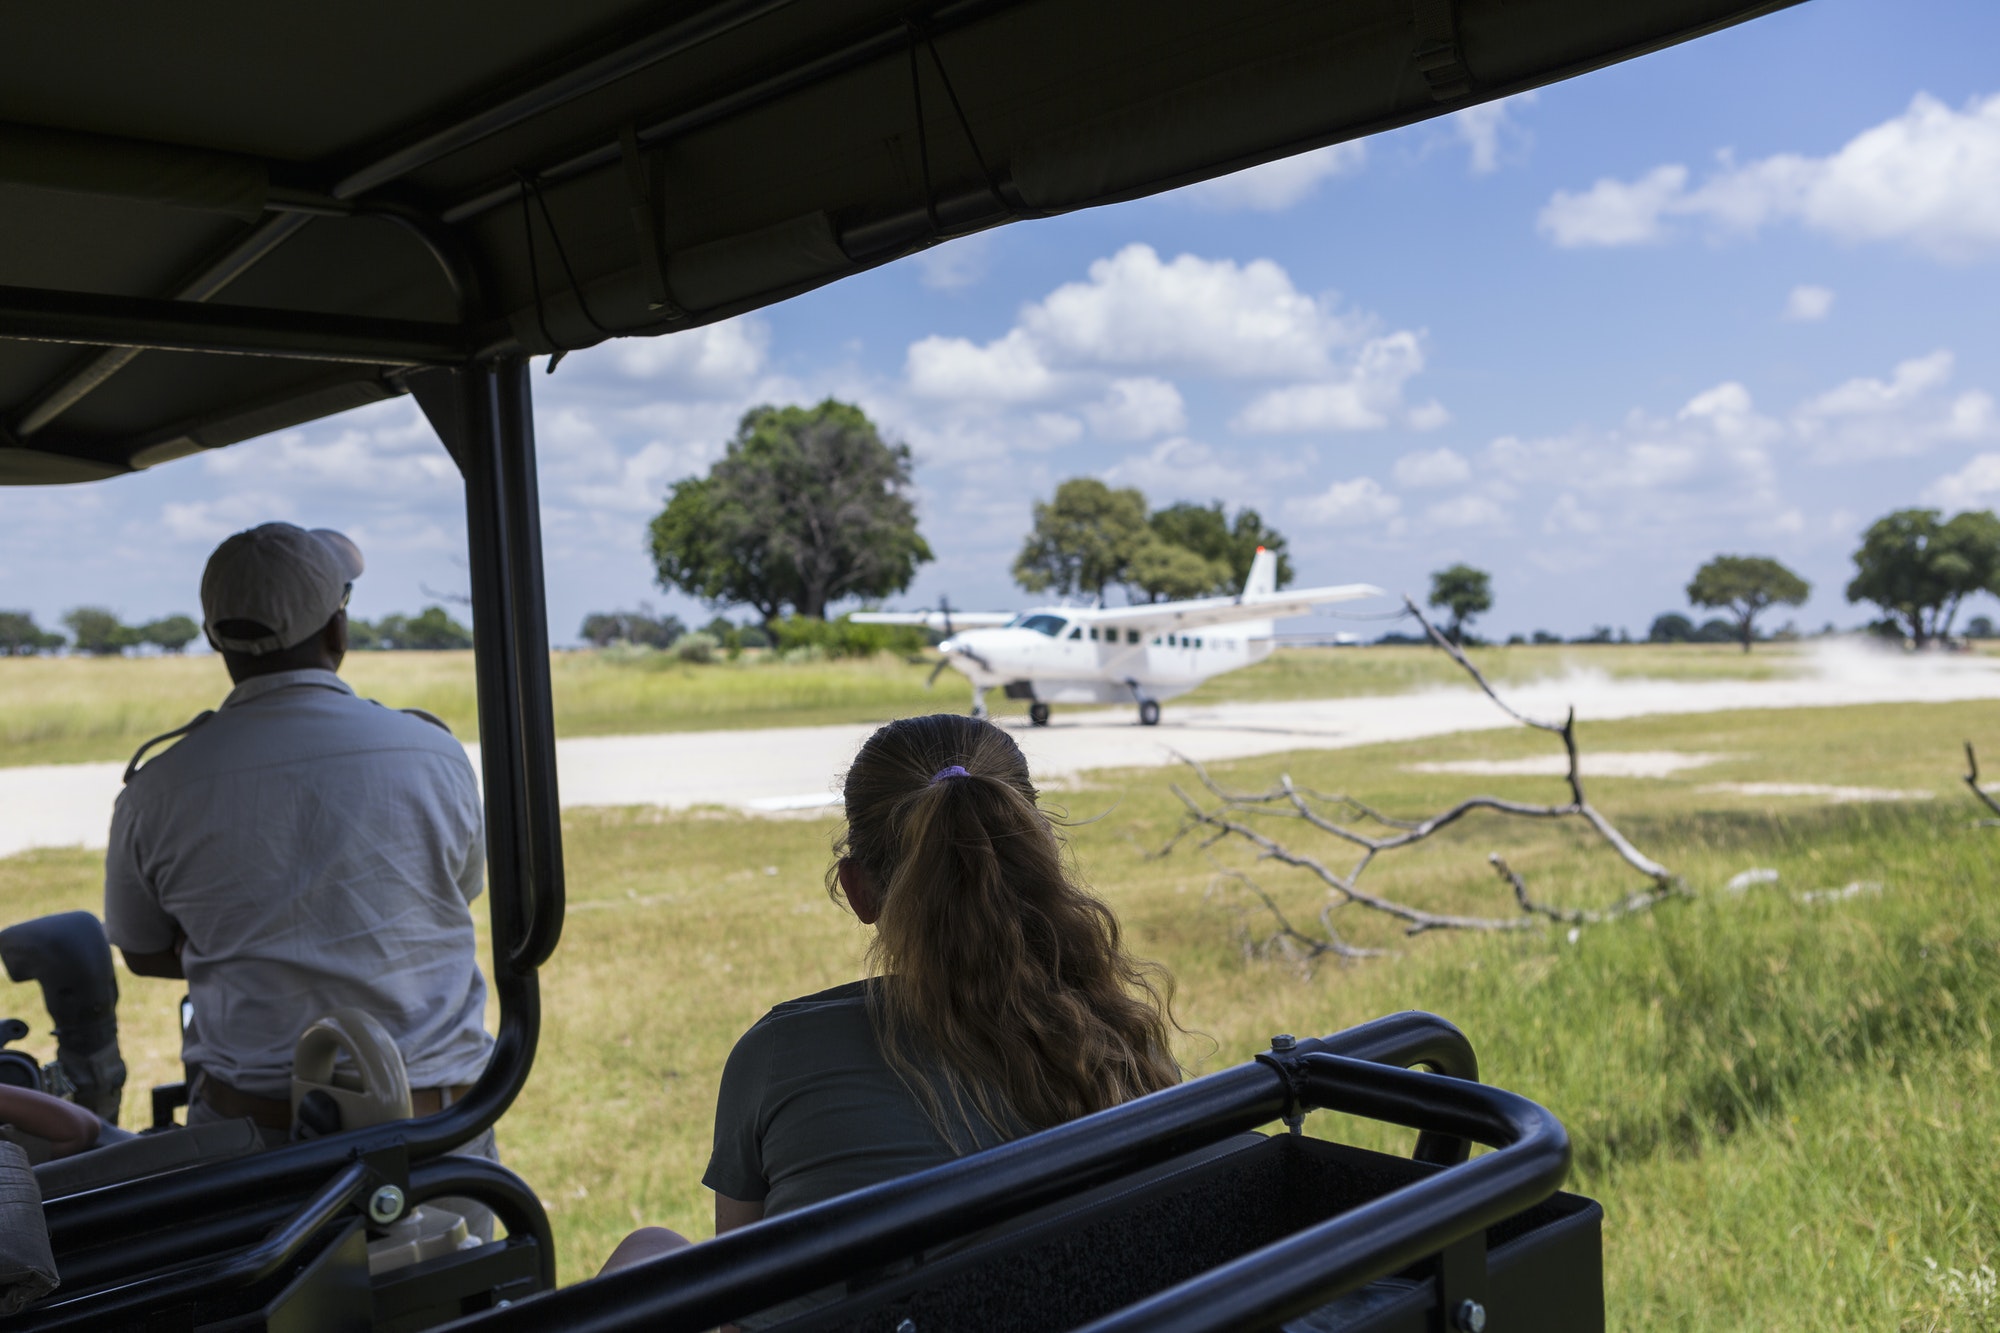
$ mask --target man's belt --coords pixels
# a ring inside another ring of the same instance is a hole
[[[265,1128],[289,1132],[293,1118],[290,1099],[269,1098],[245,1092],[202,1070],[198,1077],[197,1097],[217,1114],[229,1119],[248,1118]],[[457,1102],[470,1092],[473,1084],[411,1089],[412,1114],[416,1117],[432,1115]]]

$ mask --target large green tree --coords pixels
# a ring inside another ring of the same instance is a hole
[[[1223,504],[1219,499],[1206,506],[1185,502],[1173,504],[1153,513],[1147,523],[1154,536],[1165,543],[1192,552],[1211,564],[1217,575],[1203,592],[1179,595],[1228,595],[1241,590],[1259,547],[1271,550],[1277,558],[1277,587],[1288,586],[1295,575],[1284,537],[1265,523],[1256,509],[1240,508],[1233,521],[1226,517]]]
[[[0,611],[0,656],[30,656],[59,647],[64,643],[63,635],[42,631],[28,611]]]
[[[79,607],[63,615],[63,623],[69,628],[75,649],[79,652],[95,656],[119,655],[139,642],[138,631],[122,623],[115,614],[105,608]]]
[[[176,614],[154,620],[138,627],[136,634],[141,641],[154,644],[167,653],[179,654],[201,634],[200,625],[186,614]]]
[[[1135,549],[1127,563],[1125,578],[1135,601],[1183,600],[1215,595],[1229,583],[1229,567],[1220,561],[1208,559],[1187,547],[1150,535]]]
[[[717,607],[748,603],[769,623],[790,609],[803,616],[823,618],[829,605],[846,598],[883,598],[908,588],[918,565],[934,558],[919,532],[910,491],[911,455],[906,445],[887,443],[860,408],[830,399],[813,407],[758,407],[745,414],[722,459],[706,475],[676,483],[665,507],[649,526],[649,544],[660,586],[685,592]]]
[[[1233,594],[1241,589],[1260,546],[1277,555],[1277,586],[1287,586],[1294,576],[1284,537],[1266,524],[1255,509],[1241,509],[1231,521],[1219,499],[1206,506],[1182,501],[1149,514],[1144,494],[1133,488],[1114,489],[1098,479],[1085,477],[1063,481],[1050,501],[1034,505],[1034,525],[1014,565],[1015,580],[1030,591],[1101,596],[1109,584],[1124,583],[1133,601],[1174,600]]]
[[[1692,605],[1706,609],[1727,611],[1734,617],[1743,652],[1750,653],[1754,639],[1756,617],[1773,604],[1802,605],[1812,591],[1809,583],[1778,561],[1770,557],[1719,555],[1701,566],[1687,586],[1686,595]]]
[[[1138,489],[1113,489],[1100,480],[1086,477],[1063,481],[1050,501],[1034,504],[1033,527],[1012,567],[1016,583],[1032,592],[1052,591],[1065,596],[1080,593],[1100,598],[1108,585],[1126,580],[1133,557],[1148,540],[1146,499]]]
[[[1845,591],[1849,602],[1872,601],[1903,634],[1920,648],[1948,634],[1957,611],[1966,596],[2000,586],[2000,520],[1990,510],[1965,511],[1944,522],[1938,510],[1910,509],[1893,512],[1871,524],[1854,556],[1857,572]]]
[[[1457,563],[1432,573],[1428,606],[1447,609],[1452,617],[1444,631],[1454,644],[1462,642],[1466,625],[1477,615],[1491,609],[1493,602],[1490,576],[1487,572],[1463,563]]]

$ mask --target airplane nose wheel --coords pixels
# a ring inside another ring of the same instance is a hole
[[[1139,708],[1139,721],[1142,726],[1156,726],[1160,717],[1160,707],[1158,701],[1148,699],[1141,701]]]
[[[1043,727],[1048,725],[1051,714],[1049,705],[1042,702],[1033,702],[1029,710],[1029,720],[1034,727]]]

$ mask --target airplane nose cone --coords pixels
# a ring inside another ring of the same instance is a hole
[[[957,636],[952,636],[941,641],[938,646],[940,651],[948,654],[960,651],[964,645]]]

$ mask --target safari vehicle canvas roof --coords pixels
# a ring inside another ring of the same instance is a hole
[[[761,306],[979,228],[1140,196],[1547,83],[1783,7],[1793,0],[972,0],[913,5],[869,0],[724,0],[708,3],[333,0],[309,6],[120,3],[10,8],[0,106],[0,483],[80,482],[149,466],[404,392],[415,369],[588,346],[615,335],[669,333]]]

